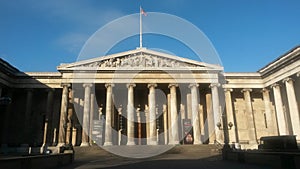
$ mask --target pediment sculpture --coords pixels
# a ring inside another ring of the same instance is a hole
[[[157,56],[145,54],[142,54],[138,55],[129,55],[122,57],[116,57],[112,58],[83,65],[81,66],[86,67],[96,67],[105,68],[124,67],[154,67],[163,68],[170,67],[168,68],[183,67],[199,67],[199,65],[183,62],[176,60]]]

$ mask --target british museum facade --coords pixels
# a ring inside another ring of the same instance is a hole
[[[45,145],[56,146],[71,144],[75,146],[86,146],[97,144],[102,146],[121,145],[209,144],[239,143],[244,148],[249,148],[257,146],[261,137],[266,136],[289,135],[295,135],[300,142],[300,120],[299,116],[300,98],[300,46],[292,49],[256,72],[246,73],[225,73],[220,65],[209,64],[143,48],[72,63],[59,65],[56,72],[22,72],[5,61],[1,59],[0,66],[1,126],[0,135],[2,147],[39,146]]]

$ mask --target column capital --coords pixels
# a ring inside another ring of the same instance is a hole
[[[106,83],[105,86],[107,88],[111,86],[112,87],[114,87],[114,84],[112,83]]]
[[[300,77],[300,72],[299,72],[295,75],[298,77]]]
[[[64,87],[70,87],[72,85],[69,83],[61,83],[61,86]]]
[[[178,84],[176,83],[170,83],[168,86],[168,88],[174,87],[172,86],[178,87]]]
[[[209,88],[220,87],[220,83],[211,83],[209,86]]]
[[[266,88],[264,88],[260,91],[263,93],[264,92],[269,92],[270,90]]]
[[[83,86],[84,88],[88,87],[92,87],[92,84],[90,83],[84,83]]]
[[[149,88],[154,87],[154,88],[158,86],[157,85],[156,83],[150,83],[146,86]]]
[[[241,90],[242,93],[247,92],[252,92],[252,89],[248,88],[245,88]]]
[[[200,86],[199,85],[198,83],[191,83],[191,85],[190,83],[188,87],[191,88],[195,86],[196,87]]]
[[[224,92],[233,92],[233,89],[231,88],[224,88]]]
[[[131,87],[134,87],[132,88],[136,87],[136,84],[134,83],[130,83],[126,84],[127,89],[128,88]]]
[[[276,83],[273,84],[269,87],[273,88],[280,87],[280,84]]]
[[[284,83],[294,82],[294,80],[292,78],[288,77],[284,79],[281,81]]]

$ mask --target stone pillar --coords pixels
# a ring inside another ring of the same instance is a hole
[[[268,135],[270,136],[277,135],[277,126],[275,125],[275,121],[276,122],[274,118],[276,116],[273,113],[272,109],[271,111],[271,105],[269,92],[271,92],[268,89],[264,88],[263,90],[262,88],[262,93],[264,102],[265,110],[266,120]]]
[[[192,117],[192,110],[191,101],[192,103],[191,99],[191,95],[189,92],[187,95],[187,119],[191,119]]]
[[[85,88],[84,97],[84,105],[83,116],[82,133],[82,142],[80,146],[89,146],[89,128],[90,108],[90,100],[91,90],[92,84],[83,84],[84,90]]]
[[[70,85],[71,84],[62,84],[63,89],[62,94],[61,107],[60,116],[59,131],[58,138],[58,142],[57,146],[59,147],[65,145],[66,141],[66,123],[67,117],[68,99],[68,93]]]
[[[199,118],[200,130],[200,134],[202,138],[201,139],[202,142],[206,140],[203,140],[203,136],[205,132],[204,115],[203,105],[198,104]]]
[[[66,140],[66,144],[72,144],[72,129],[73,117],[73,113],[74,97],[73,99],[74,95],[74,90],[70,89],[69,90],[69,101],[67,113],[67,125]]]
[[[148,84],[149,92],[149,114],[150,132],[150,139],[149,145],[155,145],[159,144],[157,142],[156,120],[156,109],[155,104],[156,106],[155,93],[155,87],[158,85],[156,84]]]
[[[237,137],[237,130],[234,118],[232,102],[231,92],[234,90],[231,89],[224,89],[225,95],[226,112],[227,116],[227,120],[228,124],[231,123],[232,125],[231,130],[229,130],[229,143],[232,142],[237,142],[238,138]],[[226,125],[225,123],[224,125]]]
[[[196,84],[190,84],[189,87],[191,90],[191,100],[192,120],[194,140],[194,144],[202,144],[201,139],[200,129],[199,120],[199,111],[198,113],[199,107],[199,101],[198,97],[199,95],[198,86],[200,85]]]
[[[25,90],[27,91],[26,101],[25,114],[25,122],[24,126],[25,130],[25,144],[29,144],[31,139],[30,136],[31,131],[30,128],[31,121],[32,109],[32,103],[33,93],[33,89],[29,89]]]
[[[134,107],[134,87],[137,85],[133,84],[127,84],[128,92],[128,97],[127,114],[127,135],[128,139],[127,141],[127,145],[135,145],[134,136],[134,112],[135,114]]]
[[[287,126],[284,112],[283,107],[282,98],[281,96],[280,85],[276,83],[271,86],[273,89],[275,104],[276,114],[277,116],[277,120],[279,132],[280,135],[289,135]]]
[[[89,144],[92,145],[93,143],[92,137],[92,133],[94,122],[94,115],[95,111],[94,113],[95,107],[95,94],[93,93],[91,93],[90,98],[90,118],[89,123],[90,121],[89,125],[90,123],[89,128],[89,134],[90,132],[89,138],[90,138],[89,140]]]
[[[296,135],[297,141],[299,141],[300,143],[300,122],[299,113],[298,104],[296,98],[294,87],[294,80],[290,78],[287,78],[282,81],[285,83],[287,96],[288,100],[288,104],[290,112],[291,119],[293,131],[293,135]]]
[[[246,108],[246,113],[248,124],[249,145],[250,144],[257,144],[257,139],[255,125],[255,121],[253,111],[251,98],[250,91],[251,93],[252,89],[243,89],[242,91],[244,95],[245,104]]]
[[[48,89],[47,92],[48,92],[47,97],[46,110],[46,114],[44,126],[43,142],[43,146],[45,146],[47,143],[48,128],[51,128],[51,120],[50,118],[52,117],[53,103],[54,89],[50,88],[52,89]]]
[[[212,103],[212,97],[211,93],[207,93],[206,95],[206,99],[207,115],[208,129],[207,138],[209,138],[209,142],[210,144],[214,144],[214,142],[216,139],[216,135],[215,130],[216,130],[213,110]]]
[[[218,87],[219,89],[220,85],[219,83],[215,83],[210,85],[212,96],[211,94],[212,102],[212,113],[214,121],[213,122],[214,127],[215,131],[215,138],[218,142],[222,143],[223,142],[222,137],[222,132],[217,128],[216,123],[219,118],[221,123],[222,115],[220,109],[219,96]]]
[[[167,105],[165,104],[163,104],[163,112],[164,126],[164,144],[167,145],[168,143],[168,120]]]
[[[168,123],[168,131],[167,129],[168,133],[168,144],[171,144],[173,142],[172,139],[172,130],[171,115],[171,96],[169,93],[167,96],[167,113],[168,121],[167,119]]]
[[[171,126],[170,126],[172,129],[171,135],[172,137],[171,144],[179,144],[178,129],[178,119],[177,106],[177,102],[176,87],[178,87],[178,85],[176,84],[169,84],[170,92],[170,97],[171,113]]]
[[[104,146],[111,146],[112,144],[112,125],[111,127],[112,117],[113,108],[112,106],[113,104],[112,99],[113,95],[112,92],[112,88],[115,86],[112,84],[105,84],[106,89],[107,87],[106,102],[106,108],[105,131],[105,137]]]

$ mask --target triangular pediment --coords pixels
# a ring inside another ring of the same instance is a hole
[[[117,70],[123,69],[127,70],[134,69],[132,70],[141,69],[145,70],[160,69],[178,69],[183,68],[207,70],[222,70],[222,67],[218,65],[209,64],[180,57],[164,53],[146,49],[147,48],[140,48],[135,50],[114,54],[76,62],[68,64],[63,64],[57,67],[59,71],[67,70],[112,70],[119,69]]]

